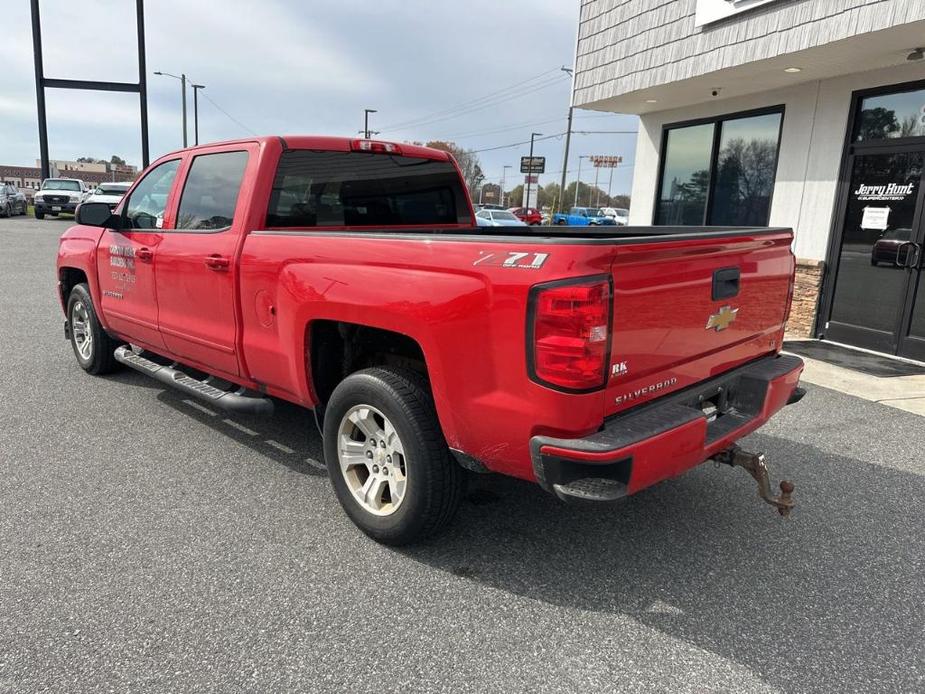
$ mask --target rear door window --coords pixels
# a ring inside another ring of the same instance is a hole
[[[243,176],[248,159],[248,154],[245,150],[201,155],[194,158],[185,182],[178,210],[176,228],[180,230],[195,230],[212,231],[231,227]]]
[[[412,225],[434,226],[472,223],[465,193],[456,169],[451,162],[377,153],[289,150],[282,154],[271,194],[266,224],[273,227],[377,227]]]

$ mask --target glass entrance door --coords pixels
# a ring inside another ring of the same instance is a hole
[[[827,339],[885,352],[925,359],[925,288],[921,278],[923,261],[922,186],[925,169],[925,148],[903,148],[890,151],[885,149],[852,154],[849,161],[850,181],[842,219],[842,239],[830,317],[826,332]]]

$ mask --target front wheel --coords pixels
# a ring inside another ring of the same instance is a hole
[[[80,283],[73,288],[69,296],[67,310],[72,348],[79,364],[85,371],[93,375],[100,375],[116,371],[118,364],[113,353],[120,343],[112,339],[104,330],[98,319],[87,284]]]
[[[0,214],[0,217],[13,217],[13,209],[10,203],[6,203],[2,209],[2,214]]]
[[[391,545],[404,545],[437,533],[451,521],[459,505],[464,481],[463,470],[452,458],[441,431],[427,383],[415,372],[386,368],[371,368],[350,375],[337,386],[324,410],[324,452],[330,478],[339,501],[350,519],[365,533],[377,541]]]
[[[44,212],[39,211],[35,209],[34,215],[36,219],[41,220],[44,218]]]

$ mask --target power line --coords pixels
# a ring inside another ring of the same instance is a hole
[[[210,103],[227,117],[235,123],[251,134],[256,136],[257,133],[225,110],[211,98],[205,90],[202,90],[202,94]]]
[[[476,153],[511,148],[530,143],[530,140],[508,144],[472,150],[469,152]],[[638,134],[637,130],[621,130],[617,131],[572,131],[572,135],[579,134],[583,135],[596,134]],[[555,134],[534,139],[538,140],[545,140],[562,137],[565,133],[561,132]]]
[[[559,71],[559,68],[554,68],[517,83],[500,89],[474,99],[461,102],[453,106],[424,115],[402,121],[382,127],[381,130],[388,130],[399,129],[404,126],[413,124],[439,116],[456,111],[458,109],[470,107],[475,104],[494,97],[500,94],[506,93],[515,88],[529,83],[551,74]]]
[[[533,85],[528,89],[511,94],[460,110],[441,117],[424,120],[400,127],[382,128],[382,130],[403,131],[418,128],[438,122],[455,119],[488,108],[493,107],[560,84],[568,80],[557,77],[544,83]]]
[[[472,153],[477,153],[511,148],[531,143],[529,139],[524,141],[503,145],[478,149],[474,150],[468,150]],[[548,140],[549,139],[558,138],[564,135],[564,131],[556,134],[535,138],[534,141]]]

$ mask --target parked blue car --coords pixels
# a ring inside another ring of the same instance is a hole
[[[566,213],[557,213],[553,216],[552,223],[556,225],[582,226],[587,225],[616,225],[615,219],[605,216],[599,208],[587,207],[573,207]]]

